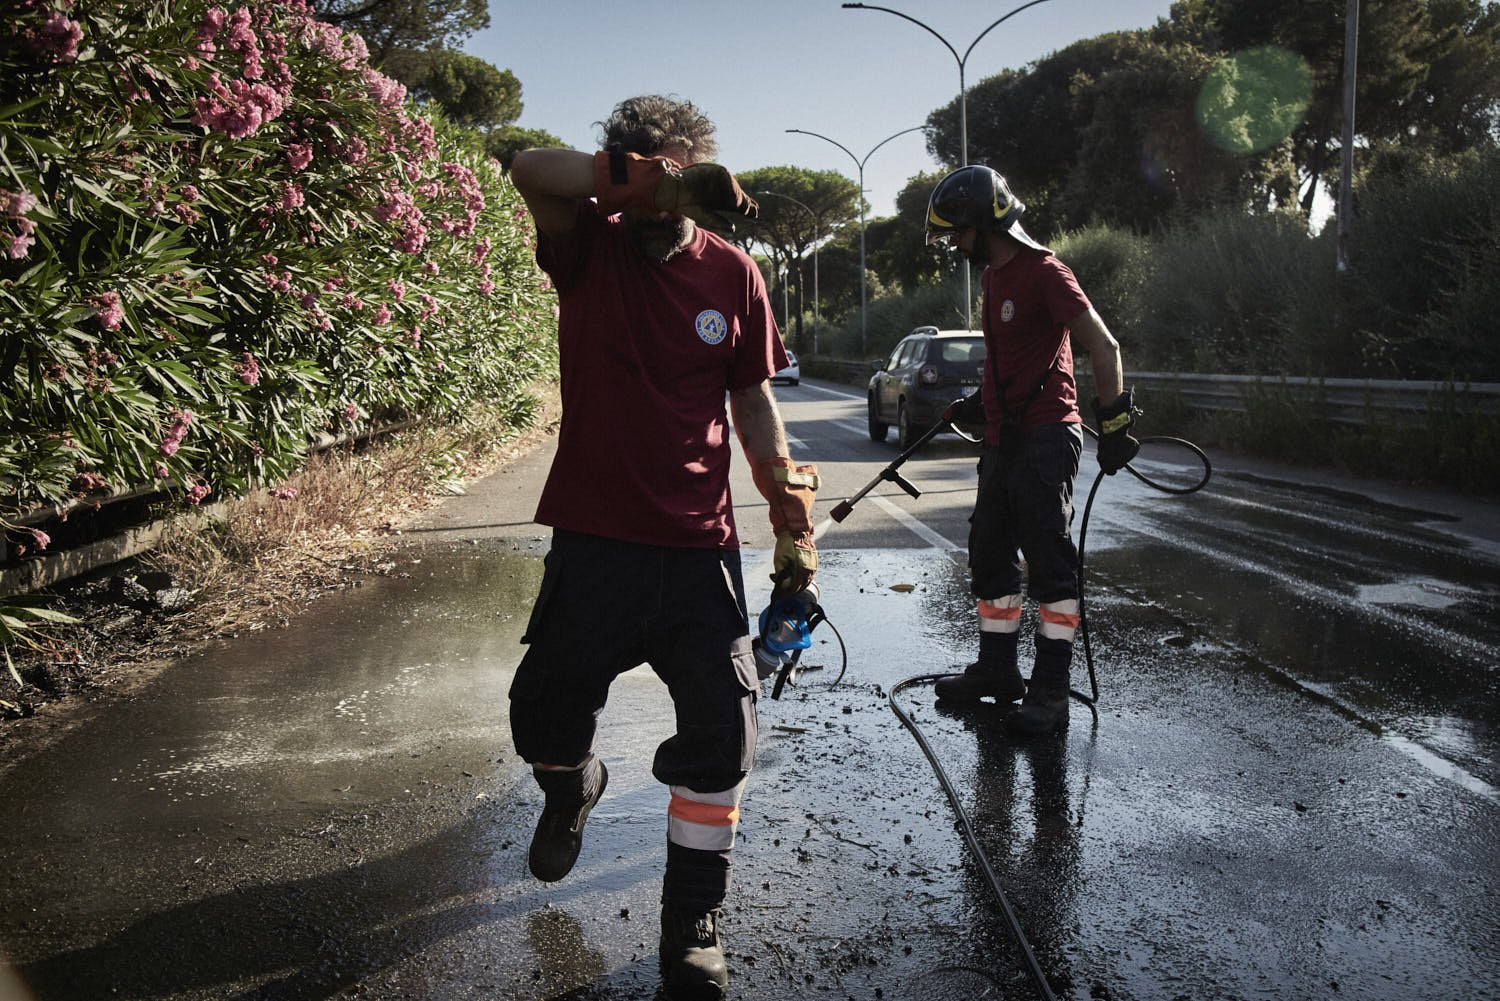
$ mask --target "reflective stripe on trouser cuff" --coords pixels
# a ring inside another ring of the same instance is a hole
[[[1072,641],[1079,623],[1078,604],[1077,599],[1068,599],[1063,601],[1042,604],[1040,608],[1038,632],[1042,637]]]
[[[545,772],[581,771],[589,765],[592,754],[576,765],[560,765],[537,762],[532,765],[534,771]]]
[[[686,848],[710,851],[725,851],[733,848],[740,813],[739,804],[744,786],[743,780],[731,789],[712,793],[701,793],[682,786],[670,786],[671,797],[668,812],[668,840]]]
[[[980,599],[977,604],[980,630],[984,632],[1005,633],[1013,633],[1018,631],[1022,612],[1022,595],[1014,594],[995,599]]]

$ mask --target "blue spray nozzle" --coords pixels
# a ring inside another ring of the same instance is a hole
[[[762,612],[758,621],[762,647],[773,653],[784,654],[811,648],[810,618],[817,605],[818,595],[815,585],[810,585],[807,589],[787,597],[772,600]]]

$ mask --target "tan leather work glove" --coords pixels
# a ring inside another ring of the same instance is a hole
[[[736,223],[758,217],[758,204],[743,191],[730,171],[718,164],[700,163],[683,168],[665,156],[648,158],[632,153],[604,151],[595,154],[594,167],[596,197],[601,208],[610,213],[633,210],[644,213],[668,212],[686,216],[705,228],[722,236],[733,235]]]
[[[736,224],[758,218],[758,204],[742,190],[733,174],[721,165],[710,163],[698,163],[685,168],[676,176],[669,174],[656,189],[655,200],[658,209],[686,216],[699,225],[723,237],[728,237],[735,232]]]
[[[816,466],[811,464],[796,466],[788,456],[777,456],[759,460],[752,468],[752,475],[757,488],[768,503],[771,526],[776,538],[771,579],[775,582],[773,597],[785,597],[805,589],[815,576],[818,564],[817,552],[813,534],[812,512],[819,481]]]

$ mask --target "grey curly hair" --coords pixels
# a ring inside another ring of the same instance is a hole
[[[594,123],[605,132],[601,144],[605,148],[618,144],[623,151],[651,157],[668,146],[681,145],[698,161],[711,160],[716,153],[715,124],[692,102],[659,95],[647,95],[627,99],[618,103],[607,120]]]

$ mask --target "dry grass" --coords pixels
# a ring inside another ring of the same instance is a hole
[[[390,554],[401,526],[475,479],[539,446],[555,430],[561,407],[554,383],[532,387],[539,404],[530,428],[514,428],[502,410],[475,412],[463,424],[421,425],[361,444],[334,447],[312,456],[305,467],[278,488],[224,503],[217,518],[191,523],[185,519],[165,535],[156,549],[120,570],[163,577],[194,595],[189,609],[169,615],[146,613],[122,628],[120,605],[70,601],[65,588],[57,607],[81,618],[75,626],[52,626],[39,633],[37,649],[11,648],[24,685],[18,687],[0,667],[0,704],[20,707],[7,716],[31,715],[37,707],[95,688],[128,689],[168,658],[181,656],[209,639],[284,625],[320,593],[351,586],[365,575],[391,572]]]

